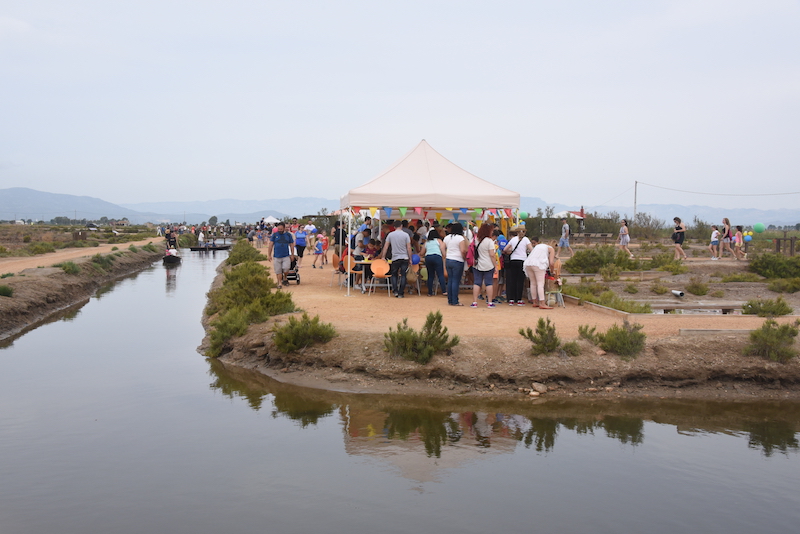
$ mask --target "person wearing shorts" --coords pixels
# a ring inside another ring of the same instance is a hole
[[[574,256],[574,251],[571,249],[569,241],[569,236],[571,232],[570,227],[568,223],[566,217],[561,219],[562,224],[562,228],[561,237],[558,244],[559,252],[563,251],[565,249],[569,250],[570,256]]]
[[[267,259],[273,262],[273,269],[276,277],[278,289],[282,288],[283,284],[287,283],[286,276],[286,272],[290,270],[292,260],[295,256],[295,251],[294,238],[290,232],[286,232],[285,225],[282,221],[276,225],[277,231],[270,236],[270,241],[268,249]]]

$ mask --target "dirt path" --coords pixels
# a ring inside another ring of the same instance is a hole
[[[12,257],[0,258],[0,274],[12,273],[17,274],[28,268],[48,267],[54,264],[66,261],[73,261],[77,259],[93,256],[98,253],[106,254],[112,251],[112,248],[116,246],[120,249],[126,249],[132,244],[138,247],[151,242],[157,244],[163,240],[163,238],[152,238],[128,243],[116,244],[104,244],[96,247],[84,248],[76,248],[60,249],[54,252],[30,257]]]

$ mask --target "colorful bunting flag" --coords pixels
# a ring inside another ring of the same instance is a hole
[[[387,219],[391,218],[392,210],[392,208],[390,207],[384,206],[383,209],[385,211]]]
[[[415,207],[414,210],[416,213],[421,215],[422,213],[422,208],[420,207]]]
[[[405,217],[405,216],[407,209],[406,207],[401,207],[397,208],[399,209],[401,216],[401,217]]]
[[[376,213],[378,210],[378,208],[376,207],[370,207],[369,209],[371,216],[372,217],[374,218]]]
[[[468,210],[468,208],[460,208],[460,211],[463,213],[461,214],[466,214]]]

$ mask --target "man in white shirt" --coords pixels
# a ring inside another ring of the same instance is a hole
[[[406,279],[406,272],[408,268],[409,261],[412,255],[411,245],[411,241],[407,233],[403,230],[401,221],[398,220],[394,222],[395,230],[387,235],[386,240],[381,253],[381,259],[385,259],[387,252],[390,247],[392,251],[390,272],[392,289],[395,296],[399,298],[404,298]]]

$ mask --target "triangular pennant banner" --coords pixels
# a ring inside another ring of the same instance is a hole
[[[387,206],[383,207],[384,212],[385,211],[387,219],[391,217],[392,212],[392,208],[390,207],[386,207]]]
[[[401,207],[397,208],[399,209],[401,216],[401,217],[405,217],[405,216],[407,209],[406,207]]]
[[[418,207],[415,207],[414,210],[417,214],[422,214],[422,208]]]
[[[512,209],[508,208],[504,210],[508,218],[511,218],[512,216]]]
[[[454,212],[453,215],[455,221],[458,222],[459,220],[459,214],[458,212]]]
[[[463,213],[461,214],[466,214],[468,210],[468,208],[460,208],[460,211]]]
[[[352,208],[353,212],[358,213],[361,209],[361,208],[357,206],[353,206]]]
[[[435,214],[435,218],[438,220],[442,219],[442,214],[438,212],[436,213]]]
[[[369,209],[371,216],[371,217],[375,217],[375,215],[378,210],[378,208],[376,207],[370,207]]]

